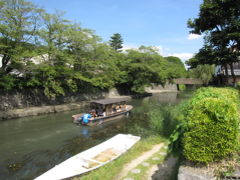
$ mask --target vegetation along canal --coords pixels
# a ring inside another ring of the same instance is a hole
[[[135,107],[129,117],[125,117],[121,119],[105,123],[97,126],[89,127],[77,126],[71,122],[71,115],[85,110],[83,109],[76,111],[66,112],[42,116],[32,117],[6,121],[0,123],[0,139],[1,145],[0,152],[1,156],[0,163],[0,179],[31,179],[39,175],[57,164],[74,155],[93,146],[102,142],[118,133],[129,133],[142,136],[143,139],[145,135],[141,134],[139,130],[140,129],[146,128],[148,116],[147,114],[152,107],[159,106],[159,108],[168,106],[170,108],[182,101],[190,96],[188,93],[170,93],[164,93],[154,94],[153,96],[140,99],[131,100],[129,103]]]

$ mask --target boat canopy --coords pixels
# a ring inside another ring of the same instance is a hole
[[[121,98],[110,98],[98,100],[91,101],[91,103],[94,103],[104,105],[112,104],[124,102],[128,101],[130,98],[128,97],[125,97]]]

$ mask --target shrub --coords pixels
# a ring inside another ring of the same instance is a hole
[[[236,93],[231,89],[206,88],[198,91],[189,104],[186,118],[184,134],[183,139],[183,153],[186,158],[194,162],[206,163],[215,161],[223,158],[230,154],[236,150],[237,141],[238,125],[238,116],[237,105],[232,101],[237,99]]]
[[[211,97],[227,99],[230,101],[233,101],[234,103],[238,103],[239,99],[239,91],[235,89],[231,88],[219,88],[210,87],[206,88],[201,88],[197,90],[194,94],[193,98],[189,101],[189,107],[192,104],[194,104],[200,100],[207,97]]]

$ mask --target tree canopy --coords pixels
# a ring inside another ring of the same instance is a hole
[[[48,98],[64,95],[69,92],[90,92],[97,89],[106,90],[113,87],[120,87],[136,93],[143,93],[146,86],[150,86],[153,83],[162,84],[174,78],[184,76],[185,70],[184,66],[178,57],[169,57],[165,58],[158,54],[158,51],[152,47],[141,46],[138,50],[130,50],[122,53],[121,50],[123,41],[119,33],[114,34],[111,38],[110,44],[105,42],[90,29],[85,28],[64,18],[64,13],[58,11],[52,14],[49,13],[30,2],[23,0],[0,0],[0,56],[0,60],[2,64],[0,68],[0,89],[7,91],[16,90],[24,90],[25,88],[38,89],[42,90]]]
[[[204,84],[206,85],[210,84],[209,83],[212,79],[215,72],[215,65],[209,65],[205,64],[203,65],[199,65],[195,68],[189,70],[189,76],[195,78],[201,79]]]
[[[200,49],[199,53],[197,55],[197,62],[192,60],[188,62],[194,63],[194,67],[197,64],[218,64],[224,66],[230,65],[232,72],[234,78],[234,73],[232,64],[240,60],[238,58],[240,54],[239,48],[240,46],[240,0],[204,0],[200,7],[199,17],[188,21],[188,26],[192,29],[190,33],[205,34],[205,43],[204,47]]]
[[[116,33],[112,35],[110,39],[110,45],[113,49],[117,51],[121,51],[122,47],[123,48],[122,44],[123,46],[123,40],[121,36],[121,34],[117,33]]]
[[[3,55],[2,60],[2,65],[0,69],[0,73],[6,74],[10,73],[14,68],[21,69],[23,66],[24,61],[27,57],[35,55],[35,52],[32,50],[35,45],[35,38],[37,35],[37,31],[39,19],[40,13],[41,15],[42,10],[30,2],[22,0],[1,0],[0,3],[0,53]]]
[[[125,56],[125,60],[120,62],[119,66],[124,75],[121,79],[121,82],[117,85],[121,85],[125,86],[130,87],[133,92],[143,93],[145,88],[146,87],[151,86],[152,83],[164,85],[166,82],[178,77],[184,77],[186,72],[184,65],[179,58],[175,57],[169,57],[165,58],[158,54],[158,50],[152,47],[141,46],[136,50],[128,50]]]

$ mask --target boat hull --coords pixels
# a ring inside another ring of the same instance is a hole
[[[35,179],[36,180],[55,180],[64,179],[77,176],[93,170],[98,168],[112,161],[120,156],[133,146],[136,143],[140,140],[140,137],[131,135],[129,133],[128,135],[124,134],[119,134],[102,143],[87,150],[76,155],[57,165],[51,169]]]
[[[91,119],[90,119],[88,124],[84,124],[84,125],[91,126],[98,125],[108,121],[114,120],[122,117],[128,115],[133,108],[133,106],[129,105],[127,105],[125,110],[118,112],[112,114],[104,117],[98,117]],[[72,116],[73,122],[74,123],[79,124],[79,122],[80,121],[76,120],[84,114],[77,114]]]

